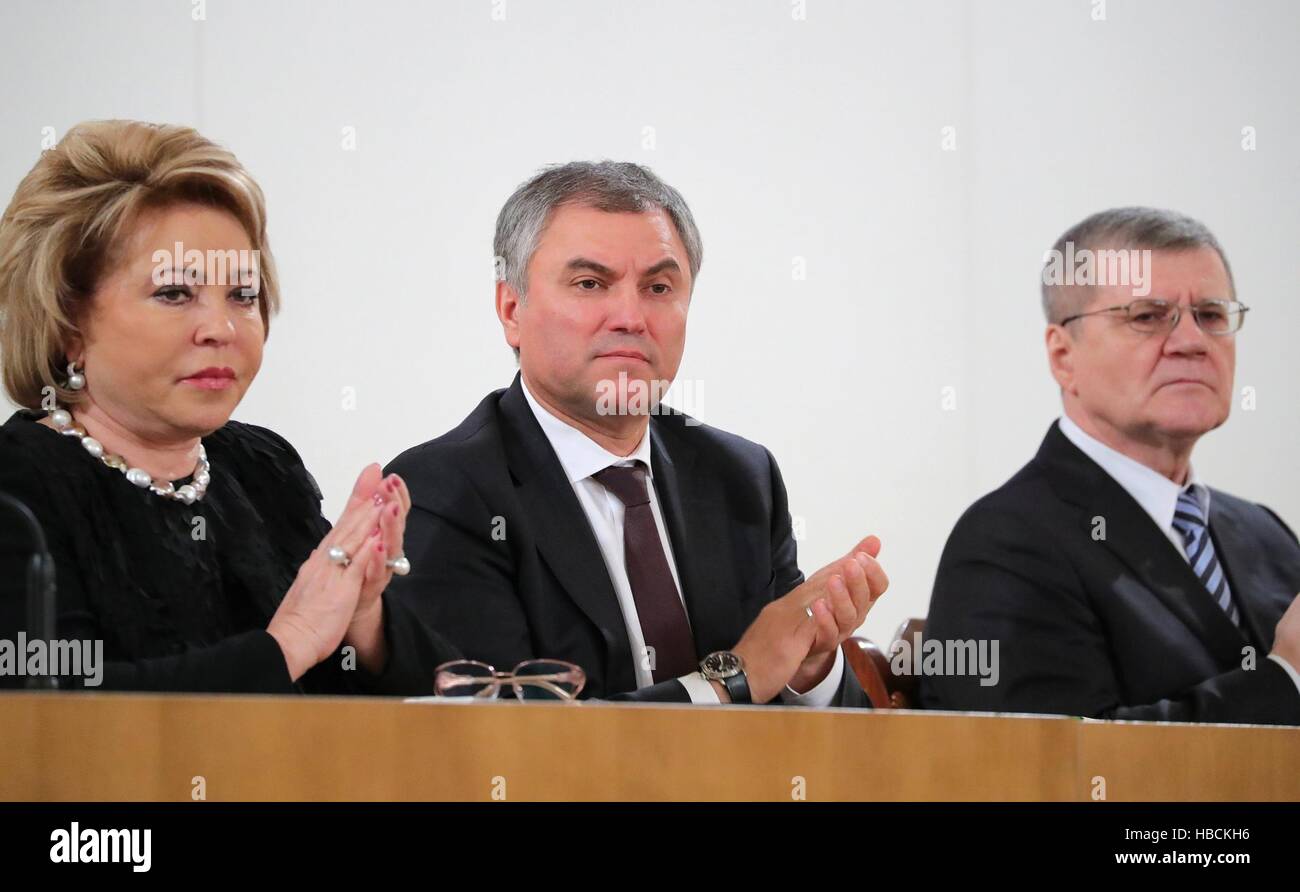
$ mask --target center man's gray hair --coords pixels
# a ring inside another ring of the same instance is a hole
[[[1051,249],[1059,255],[1065,255],[1067,243],[1072,243],[1076,251],[1086,248],[1090,250],[1111,249],[1191,250],[1204,247],[1214,248],[1224,264],[1232,294],[1228,296],[1235,299],[1235,285],[1226,253],[1212,232],[1200,221],[1176,211],[1148,207],[1134,206],[1110,209],[1096,213],[1077,223],[1060,236]],[[1056,323],[1074,313],[1081,312],[1089,291],[1087,287],[1048,284],[1045,274],[1041,280],[1042,307],[1048,323]]]
[[[597,162],[572,162],[547,167],[519,187],[506,202],[497,219],[494,242],[498,277],[513,287],[522,299],[526,296],[527,268],[545,226],[554,210],[565,205],[578,205],[614,213],[642,213],[659,209],[664,211],[672,221],[686,249],[693,287],[702,262],[702,241],[691,212],[682,196],[645,167],[634,163],[604,160]]]

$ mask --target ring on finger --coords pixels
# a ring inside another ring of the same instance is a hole
[[[345,568],[349,566],[351,562],[351,557],[346,550],[339,546],[332,546],[327,553],[327,558],[331,563]]]
[[[411,565],[408,559],[404,556],[398,556],[398,557],[386,560],[385,567],[392,570],[394,575],[401,576],[408,575],[411,569]]]

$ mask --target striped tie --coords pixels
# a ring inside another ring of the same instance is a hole
[[[1217,558],[1201,504],[1189,488],[1180,494],[1177,501],[1173,525],[1184,538],[1188,560],[1194,571],[1221,608],[1226,612],[1234,624],[1240,627],[1240,616],[1232,597],[1227,579]]]

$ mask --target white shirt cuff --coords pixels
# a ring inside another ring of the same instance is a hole
[[[720,704],[721,702],[712,684],[704,678],[699,672],[676,678],[686,690],[692,703],[699,704]]]
[[[837,646],[835,660],[830,670],[824,679],[807,692],[801,693],[795,691],[787,685],[780,695],[782,701],[788,705],[819,707],[830,706],[840,686],[844,670],[844,658],[842,649]]]
[[[1269,653],[1268,658],[1273,660],[1283,667],[1300,692],[1300,672],[1285,659],[1275,654]]]

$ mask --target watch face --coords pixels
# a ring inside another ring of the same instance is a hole
[[[742,669],[742,663],[739,657],[730,652],[720,651],[709,654],[703,661],[703,668],[711,675],[717,678],[725,678],[738,674]]]

